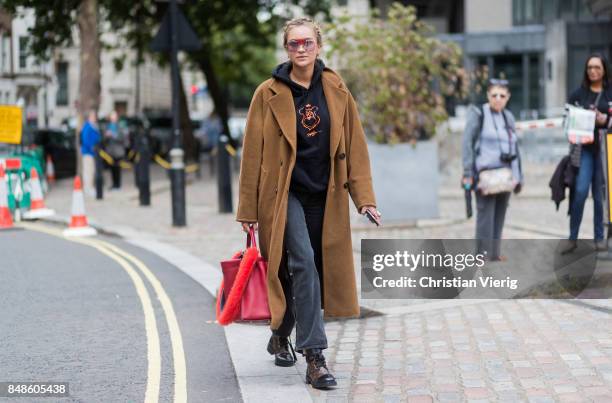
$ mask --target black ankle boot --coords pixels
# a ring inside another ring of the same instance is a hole
[[[326,365],[326,361],[320,349],[306,349],[305,351],[307,366],[306,383],[311,384],[313,388],[320,389],[326,389],[337,385],[335,378],[329,371]]]
[[[287,337],[283,337],[275,335],[272,335],[267,346],[267,350],[270,354],[275,356],[275,365],[283,367],[288,367],[292,366],[296,363],[297,359],[295,352],[292,345],[290,341]]]

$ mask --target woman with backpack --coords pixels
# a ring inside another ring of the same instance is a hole
[[[490,79],[487,91],[488,102],[480,107],[470,107],[463,137],[463,186],[475,190],[477,204],[476,225],[477,253],[483,253],[490,261],[503,261],[507,258],[501,254],[501,241],[503,226],[511,192],[517,193],[521,190],[523,179],[514,116],[506,107],[510,97],[507,80]]]

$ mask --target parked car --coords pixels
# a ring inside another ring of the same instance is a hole
[[[149,126],[150,134],[153,144],[153,152],[159,154],[164,157],[168,154],[171,147],[172,131],[172,116],[153,116],[147,118]]]
[[[72,177],[76,175],[76,156],[77,156],[74,131],[69,131],[53,128],[47,128],[43,129],[36,129],[33,133],[33,143],[42,147],[44,151],[44,157],[46,162],[47,156],[51,156],[54,164],[56,178]]]

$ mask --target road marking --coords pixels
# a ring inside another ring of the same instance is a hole
[[[184,349],[182,340],[182,336],[176,315],[171,301],[160,282],[156,277],[141,260],[126,252],[116,246],[104,241],[99,241],[111,250],[133,263],[146,277],[152,285],[157,295],[165,314],[170,335],[173,353],[175,375],[174,390],[174,403],[187,403],[186,373],[186,366]]]
[[[159,336],[154,309],[147,290],[142,279],[138,274],[128,263],[124,258],[117,256],[105,248],[88,242],[79,242],[93,247],[110,258],[116,261],[128,274],[131,278],[135,286],[142,303],[145,319],[145,325],[148,351],[147,356],[148,360],[147,383],[144,402],[159,402],[159,395],[161,372],[161,353]],[[77,242],[82,240],[73,240]]]
[[[93,247],[119,263],[130,276],[139,291],[139,284],[144,290],[145,296],[141,300],[145,314],[145,327],[147,331],[147,340],[149,367],[148,371],[147,388],[145,395],[145,402],[157,402],[159,397],[159,390],[161,371],[161,357],[159,343],[159,336],[153,308],[148,293],[141,278],[135,270],[131,267],[127,261],[131,262],[147,279],[153,287],[164,312],[169,330],[171,340],[175,378],[174,383],[174,403],[187,403],[186,367],[184,350],[181,333],[177,318],[173,308],[172,302],[158,279],[142,261],[112,244],[98,239],[84,239],[64,237],[62,233],[40,225],[21,223],[24,228],[47,233],[64,239]],[[152,322],[147,324],[147,314],[151,314]],[[145,309],[145,299],[148,305]],[[147,313],[149,307],[151,312]]]

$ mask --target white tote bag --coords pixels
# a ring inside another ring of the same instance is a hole
[[[589,144],[594,142],[594,134],[596,118],[596,112],[567,104],[565,106],[566,114],[564,124],[564,132],[569,142],[573,144]]]

